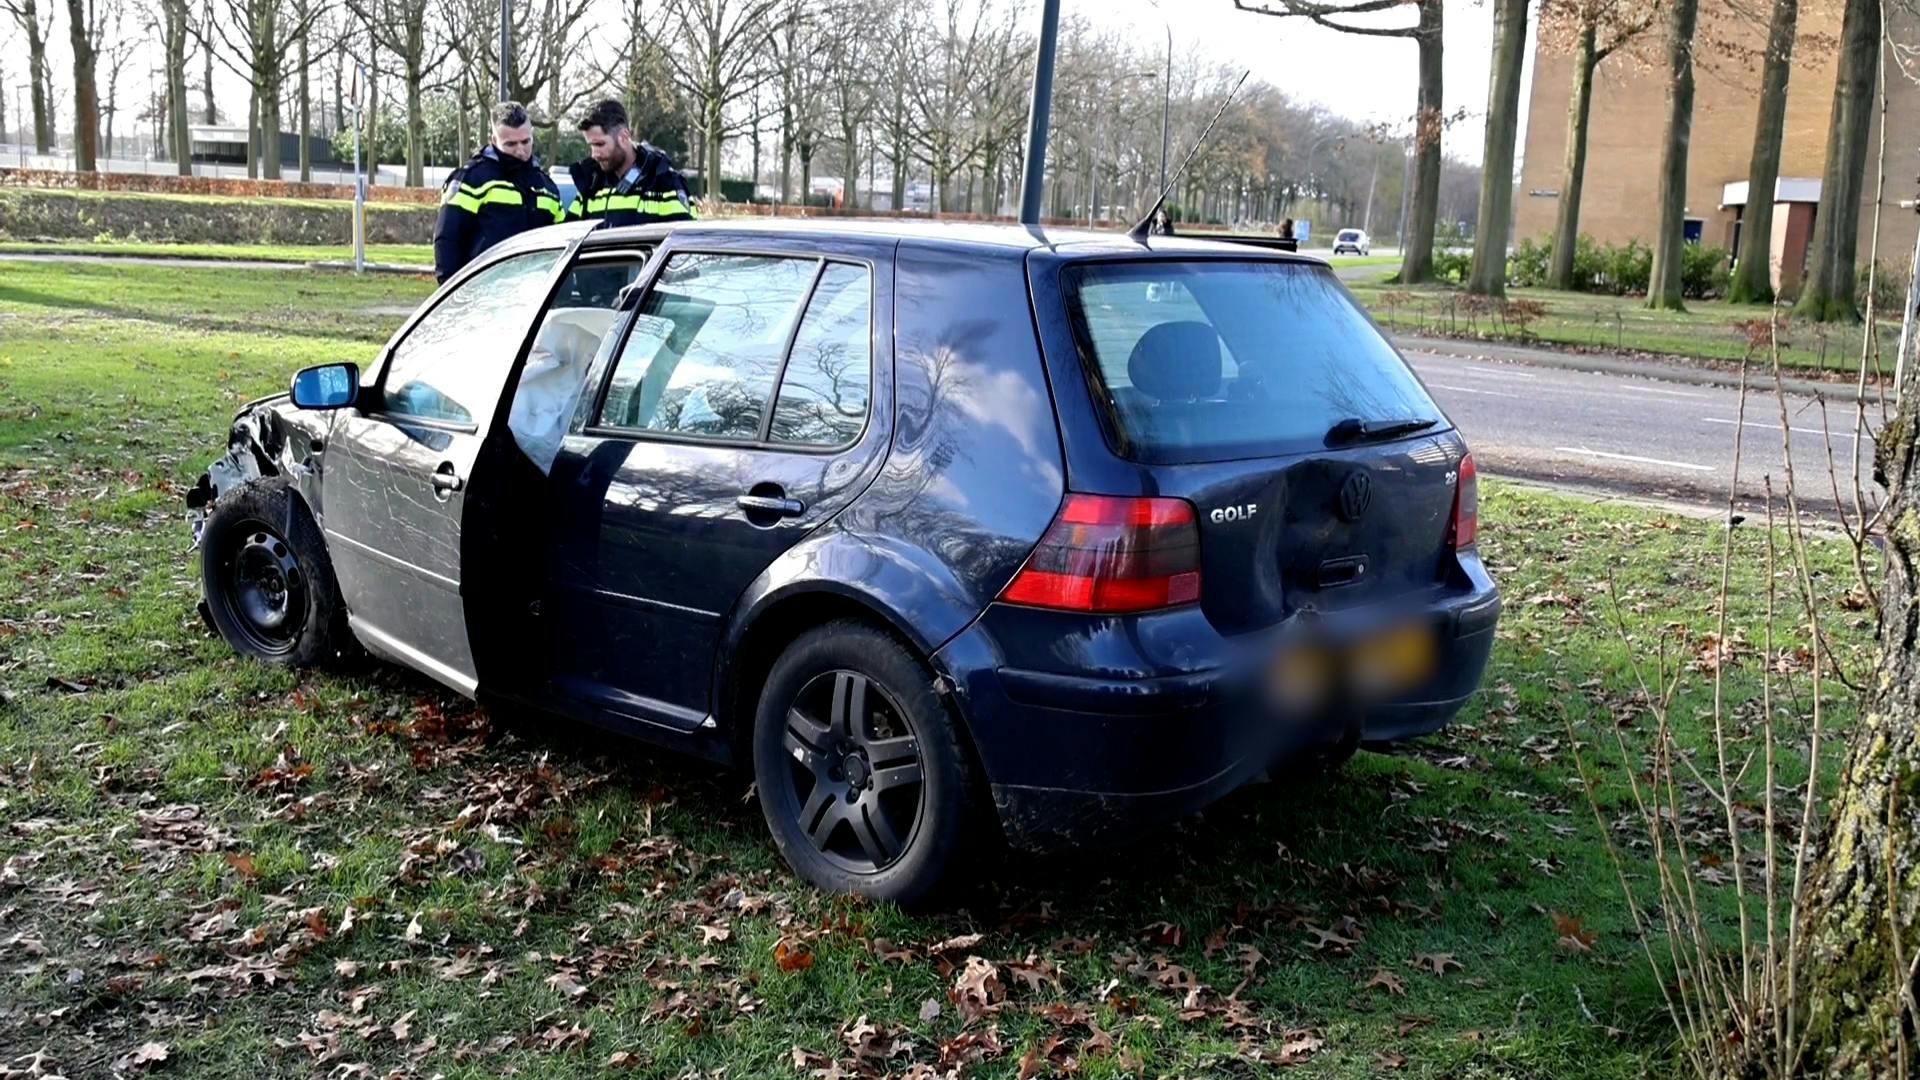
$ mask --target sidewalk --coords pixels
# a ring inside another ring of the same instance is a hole
[[[1564,350],[1545,345],[1529,346],[1510,343],[1401,334],[1391,334],[1392,341],[1403,350],[1614,375],[1671,382],[1738,388],[1741,379],[1735,362],[1699,362],[1682,357],[1660,358],[1650,356]],[[1854,379],[1818,380],[1783,373],[1781,382],[1788,393],[1830,399],[1851,398],[1858,384]],[[1749,389],[1772,389],[1773,381],[1770,367],[1758,363],[1747,371]],[[1868,394],[1877,393],[1875,382],[1868,381]]]

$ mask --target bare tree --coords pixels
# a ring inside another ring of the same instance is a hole
[[[348,6],[395,61],[405,94],[406,124],[406,185],[421,186],[423,182],[422,99],[429,72],[440,66],[452,50],[435,17],[433,0],[347,0]],[[311,0],[295,0],[302,7]],[[302,76],[303,101],[305,80]]]
[[[1415,283],[1432,279],[1434,234],[1438,219],[1441,160],[1441,139],[1445,124],[1443,109],[1443,0],[1346,0],[1342,2],[1318,2],[1314,0],[1233,0],[1237,9],[1268,15],[1306,18],[1321,26],[1352,34],[1411,38],[1418,45],[1418,83],[1413,140],[1415,149],[1414,186],[1404,235],[1400,283]],[[1417,17],[1414,25],[1386,27],[1353,20],[1406,7],[1415,6]]]
[[[1546,0],[1542,5],[1538,34],[1541,49],[1572,54],[1572,87],[1569,100],[1567,143],[1547,285],[1559,289],[1572,288],[1589,133],[1594,78],[1597,67],[1651,26],[1658,8],[1658,0]]]
[[[838,8],[813,9],[806,0],[787,0],[767,38],[768,58],[776,73],[770,84],[777,88],[781,169],[781,202],[792,203],[792,157],[798,152],[802,163],[801,203],[805,203],[810,194],[812,158],[824,111],[821,90],[826,78],[826,65],[820,62],[823,55],[841,35]]]
[[[881,61],[879,42],[886,12],[873,0],[854,0],[842,9],[840,31],[831,36],[826,52],[823,78],[827,107],[838,134],[842,156],[843,206],[851,209],[857,201],[859,135],[875,113],[877,85],[875,68]]]
[[[99,148],[101,108],[97,80],[97,67],[102,27],[98,0],[66,0],[67,5],[75,100],[74,141],[76,171],[96,172]]]
[[[1484,141],[1482,184],[1477,216],[1476,243],[1466,289],[1473,294],[1504,296],[1513,185],[1512,173],[1519,116],[1519,87],[1526,47],[1529,0],[1494,0],[1492,57]]]
[[[170,155],[175,161],[177,174],[184,176],[191,175],[191,140],[186,67],[190,31],[189,0],[159,0],[157,24],[163,55],[166,119]]]
[[[119,104],[119,82],[125,67],[136,51],[138,42],[124,32],[125,9],[121,0],[113,0],[102,40],[100,59],[107,71],[107,91],[101,111],[105,121],[101,153],[105,157],[112,157],[114,153],[116,121],[121,111]]]
[[[729,109],[773,75],[765,56],[765,30],[786,0],[666,0],[664,13],[656,16],[664,28],[654,34],[674,81],[688,94],[696,110],[695,126],[702,140],[703,193],[711,197],[719,194],[723,142],[731,130]]]
[[[1799,0],[1774,0],[1762,70],[1761,92],[1749,169],[1748,196],[1741,220],[1739,254],[1729,291],[1729,301],[1737,303],[1769,303],[1773,298],[1771,270],[1771,238],[1774,198],[1782,151],[1788,84],[1796,34]]]
[[[1648,307],[1683,311],[1682,259],[1687,167],[1690,144],[1695,83],[1694,68],[1694,43],[1700,0],[1674,0],[1668,9],[1666,41],[1668,87],[1668,113],[1663,137],[1658,179],[1659,206],[1651,278],[1647,300]]]
[[[1815,214],[1807,275],[1793,314],[1818,321],[1857,320],[1855,262],[1861,202],[1866,173],[1875,78],[1881,41],[1881,12],[1879,0],[1846,0],[1820,199]]]
[[[290,0],[211,0],[222,7],[210,20],[214,33],[227,49],[220,56],[221,62],[247,83],[250,91],[249,118],[249,176],[281,179],[281,105],[284,82],[297,60],[297,45],[311,29],[321,9],[313,4],[296,5]],[[212,42],[202,38],[202,45],[212,51]]]
[[[0,0],[0,9],[8,13],[20,28],[27,46],[27,65],[36,152],[44,154],[50,151],[52,144],[52,125],[46,52],[49,28],[41,23],[41,14],[34,0]]]
[[[997,80],[1017,79],[1019,50],[1017,28],[1018,4],[999,10],[993,4],[945,0],[941,22],[919,25],[913,53],[918,74],[905,88],[909,109],[909,136],[919,159],[931,169],[935,212],[954,208],[951,190],[954,175],[970,164],[997,137],[997,118],[980,108],[986,101],[976,90]]]

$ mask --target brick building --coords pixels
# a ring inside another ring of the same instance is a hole
[[[1688,166],[1687,237],[1738,253],[1759,94],[1761,49],[1765,46],[1766,25],[1729,16],[1725,0],[1704,0],[1696,58],[1696,98]],[[1658,217],[1657,174],[1667,108],[1660,25],[1653,27],[1628,50],[1607,59],[1596,71],[1579,229],[1603,242],[1653,241]],[[1790,78],[1772,250],[1775,287],[1796,285],[1802,271],[1821,185],[1833,95],[1840,14],[1838,0],[1803,0]],[[1537,49],[1522,170],[1516,197],[1516,238],[1545,238],[1554,231],[1564,173],[1572,67],[1571,56]],[[1880,259],[1904,268],[1913,250],[1920,217],[1896,204],[1915,195],[1915,175],[1920,172],[1920,88],[1894,71],[1888,81],[1887,205],[1882,210]],[[1870,252],[1879,121],[1876,117],[1859,228],[1860,266]],[[1920,41],[1920,26],[1898,17],[1892,31],[1895,41]]]

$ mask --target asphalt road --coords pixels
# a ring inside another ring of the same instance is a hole
[[[1743,422],[1738,389],[1411,351],[1407,357],[1467,440],[1482,471],[1560,486],[1586,488],[1704,506],[1724,505],[1734,473],[1736,431],[1740,436],[1739,490],[1749,513],[1761,503],[1769,475],[1776,495],[1784,498],[1786,473],[1779,403],[1770,384],[1749,388]],[[1813,398],[1788,394],[1786,401],[1796,494],[1803,510],[1827,519],[1854,505],[1854,460],[1859,460],[1861,484],[1871,500],[1877,493],[1871,479],[1871,434],[1855,438],[1850,390],[1838,386],[1824,408]],[[1878,430],[1878,405],[1869,407],[1868,431]]]

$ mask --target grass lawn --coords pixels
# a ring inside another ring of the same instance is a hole
[[[321,261],[352,261],[352,246],[305,245],[160,243],[123,241],[67,241],[48,243],[17,241],[0,241],[0,252],[57,253],[140,256],[218,260],[223,259],[299,263]],[[432,245],[375,244],[367,246],[366,257],[371,262],[404,265],[431,266],[433,261]]]
[[[1348,282],[1350,288],[1380,323],[1397,331],[1455,336],[1485,336],[1499,340],[1534,341],[1608,351],[1641,352],[1738,362],[1747,352],[1747,333],[1737,324],[1770,318],[1768,308],[1717,301],[1689,301],[1685,313],[1646,310],[1643,297],[1618,297],[1540,289],[1510,289],[1509,298],[1539,301],[1547,311],[1523,339],[1484,314],[1471,320],[1464,311],[1448,312],[1449,300],[1463,295],[1457,287],[1431,285],[1408,291],[1382,282]],[[1789,319],[1783,336],[1782,364],[1817,370],[1858,372],[1861,338],[1860,326],[1801,323]],[[1899,335],[1898,320],[1880,325],[1882,363],[1889,374]]]
[[[389,668],[299,675],[239,659],[203,629],[180,499],[243,400],[281,388],[296,365],[367,358],[428,285],[415,279],[121,266],[13,264],[0,287],[0,955],[0,1067],[37,1050],[70,1077],[133,1069],[206,1078],[333,1075],[592,1076],[621,1065],[647,1076],[806,1076],[813,1069],[1021,1074],[1262,1076],[1293,1060],[1300,1075],[1637,1077],[1673,1069],[1671,1033],[1575,769],[1568,726],[1601,766],[1601,810],[1638,886],[1649,882],[1612,733],[1646,736],[1628,663],[1715,653],[1677,623],[1706,627],[1721,534],[1713,524],[1658,512],[1606,507],[1489,481],[1482,502],[1483,545],[1509,600],[1486,689],[1449,731],[1390,756],[1364,754],[1335,776],[1250,788],[1195,820],[1124,849],[1005,860],[963,910],[929,918],[823,897],[796,885],[776,859],[744,780],[533,717],[488,717],[423,680]],[[1763,656],[1761,533],[1738,531],[1734,648],[1724,668],[1734,701],[1754,696],[1763,664],[1804,698],[1804,654],[1790,634]],[[1865,615],[1835,606],[1853,582],[1839,541],[1814,540],[1814,582],[1850,661],[1870,645]],[[1673,711],[1682,738],[1698,745],[1713,687],[1695,672]],[[1718,812],[1695,790],[1682,794],[1701,851],[1719,852]],[[1702,886],[1723,925],[1734,912],[1731,885]],[[1782,783],[1805,776],[1805,755],[1787,754]],[[1613,629],[1612,578],[1628,637]]]

